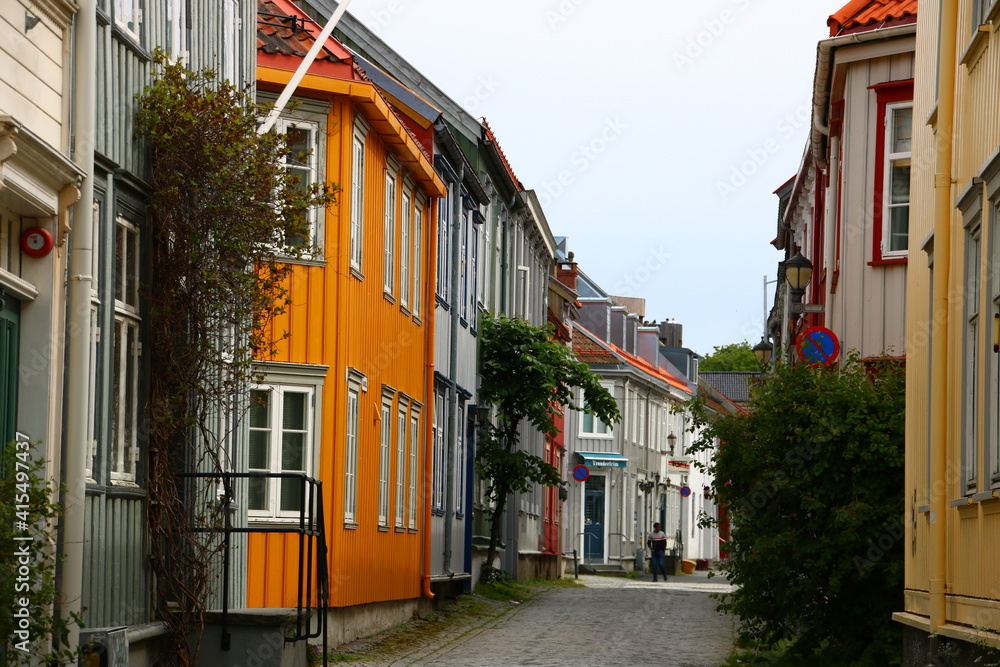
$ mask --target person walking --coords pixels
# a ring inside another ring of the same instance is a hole
[[[653,527],[653,531],[648,534],[647,539],[647,545],[651,551],[651,564],[653,577],[653,581],[657,582],[657,572],[658,568],[662,573],[664,582],[668,579],[665,565],[666,539],[666,534],[662,532],[660,523],[654,523]]]

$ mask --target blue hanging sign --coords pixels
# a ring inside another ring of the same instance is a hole
[[[813,366],[830,365],[836,362],[840,349],[840,343],[836,335],[830,329],[817,326],[808,329],[799,337],[797,347],[800,358]]]

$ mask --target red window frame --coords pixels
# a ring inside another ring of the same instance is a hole
[[[873,232],[872,259],[868,264],[874,266],[907,263],[908,257],[898,257],[884,258],[882,252],[883,229],[885,162],[886,139],[888,131],[886,127],[886,111],[888,105],[903,102],[913,102],[913,79],[876,84],[868,88],[876,93],[877,110],[876,121],[879,132],[875,148],[873,203]]]

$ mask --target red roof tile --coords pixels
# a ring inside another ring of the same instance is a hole
[[[894,26],[912,24],[916,22],[918,0],[852,0],[828,18],[831,36],[850,34]]]
[[[654,366],[643,359],[627,352],[613,344],[597,340],[595,336],[577,323],[574,323],[574,329],[572,347],[579,360],[585,363],[606,364],[628,364],[652,377],[660,380],[687,393],[693,393],[686,384],[664,369]]]
[[[481,122],[484,129],[485,137],[488,142],[493,144],[508,174],[519,191],[523,191],[523,186],[521,182],[516,176],[492,130],[489,125],[485,117],[481,117]]]
[[[323,27],[284,0],[258,0],[257,49],[269,53],[304,57],[313,45],[316,37],[322,32]],[[345,47],[331,37],[315,57],[317,61],[327,60],[331,62],[352,61],[352,57]]]

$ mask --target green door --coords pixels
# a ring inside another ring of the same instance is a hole
[[[0,290],[0,341],[0,435],[6,443],[14,440],[16,431],[19,347],[19,320],[20,302]]]

